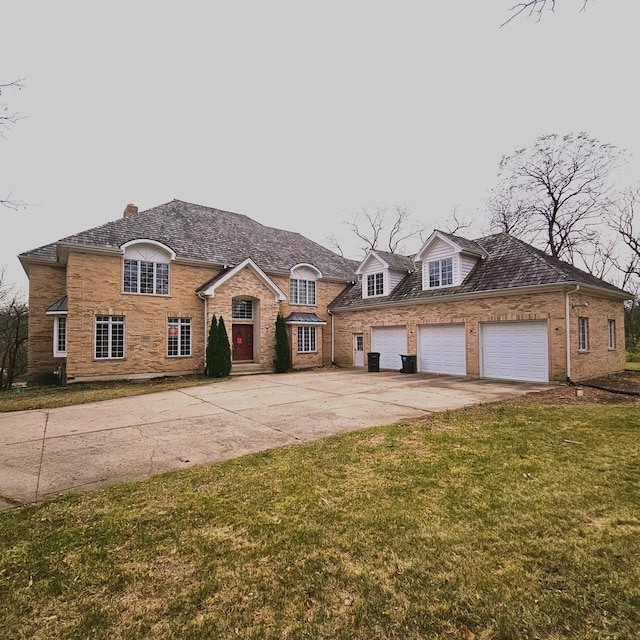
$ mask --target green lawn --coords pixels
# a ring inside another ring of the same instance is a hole
[[[639,371],[640,371],[640,362],[626,362],[625,367],[626,370]]]
[[[13,640],[50,638],[161,639],[217,638],[364,639],[456,639],[466,627],[479,639],[636,639],[640,625],[640,405],[545,406],[507,402],[442,413],[423,421],[364,430],[302,446],[286,448],[205,467],[186,470],[86,494],[71,495],[35,506],[0,512],[0,637]]]

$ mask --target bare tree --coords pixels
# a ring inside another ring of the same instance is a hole
[[[344,257],[344,250],[342,241],[335,234],[331,234],[325,238],[327,245],[342,257]]]
[[[444,230],[453,235],[458,234],[462,231],[468,229],[472,226],[473,222],[472,220],[466,219],[461,215],[457,206],[454,206],[451,214],[445,223],[445,228]]]
[[[556,4],[556,0],[527,0],[529,1],[517,3],[511,7],[512,15],[500,26],[503,27],[522,14],[525,14],[529,16],[537,16],[537,21],[540,21],[545,10],[554,11]],[[581,12],[585,12],[588,0],[581,0]]]
[[[4,270],[0,270],[0,391],[11,389],[15,378],[26,371],[26,348],[28,321],[28,307],[11,288],[4,285]]]
[[[375,248],[395,253],[400,253],[404,251],[406,241],[413,237],[419,237],[425,229],[414,220],[412,212],[406,205],[396,204],[390,207],[363,208],[357,211],[352,212],[349,219],[345,220],[345,224],[348,228],[358,239],[364,252]]]
[[[517,150],[500,161],[499,182],[489,201],[492,230],[505,231],[539,245],[552,255],[573,263],[597,238],[597,228],[612,207],[612,175],[624,158],[624,152],[611,145],[602,143],[584,132],[563,135],[553,134],[540,136],[532,146]]]
[[[10,112],[7,104],[0,101],[0,138],[4,138],[6,134],[15,123],[24,116],[16,112]],[[24,202],[12,198],[11,194],[4,196],[0,196],[0,204],[10,209],[17,210],[26,206]],[[0,83],[0,97],[8,90],[20,91],[24,86],[24,79],[20,79],[5,83]]]
[[[521,200],[516,196],[515,187],[508,185],[501,185],[500,187],[493,190],[486,206],[490,216],[489,223],[489,231],[496,233],[504,233],[518,237],[527,237],[530,232],[530,218],[521,211],[522,204]]]
[[[609,225],[621,240],[628,250],[628,258],[623,270],[626,275],[625,282],[629,282],[631,278],[640,278],[640,213],[640,186],[627,189],[609,213],[608,221]]]

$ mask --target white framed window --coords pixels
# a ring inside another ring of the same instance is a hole
[[[253,301],[249,299],[236,298],[232,300],[232,319],[253,319]]]
[[[449,286],[453,284],[453,259],[451,257],[443,259],[428,262],[428,268],[429,288]]]
[[[168,317],[167,355],[170,357],[191,356],[191,318]]]
[[[125,293],[135,293],[157,295],[168,295],[169,291],[169,263],[129,259],[124,259],[123,282],[123,289]]]
[[[298,326],[297,339],[298,345],[298,353],[311,353],[317,351],[316,340],[316,326]]]
[[[367,274],[367,297],[371,297],[384,295],[384,273],[382,272],[372,274]]]
[[[314,306],[316,305],[316,283],[314,280],[294,279],[290,279],[290,298],[291,304]]]
[[[584,352],[589,351],[589,331],[588,318],[584,317],[578,317],[578,347],[579,351]]]
[[[616,323],[615,319],[608,319],[608,348],[612,350],[616,348]]]
[[[58,315],[54,317],[54,338],[53,353],[54,357],[67,357],[67,315]]]
[[[119,359],[124,358],[124,316],[102,315],[95,316],[95,350],[94,354],[96,359]]]

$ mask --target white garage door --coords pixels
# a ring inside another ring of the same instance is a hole
[[[548,382],[548,338],[546,322],[508,322],[506,323],[485,323],[481,325],[481,347],[482,375],[487,377],[531,381]]]
[[[423,325],[418,327],[418,366],[420,371],[427,372],[460,375],[466,375],[466,361],[465,328],[463,324],[451,324],[449,325]]]
[[[380,369],[393,369],[400,370],[402,366],[401,354],[405,354],[407,349],[407,338],[406,327],[402,326],[396,326],[392,327],[372,327],[371,331],[372,343],[372,352],[380,352]]]

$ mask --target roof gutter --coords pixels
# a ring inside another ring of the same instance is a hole
[[[333,313],[352,312],[389,307],[409,306],[419,304],[431,304],[469,299],[473,299],[551,291],[563,291],[566,286],[574,283],[549,283],[549,284],[525,286],[481,291],[477,291],[433,296],[429,297],[417,297],[401,300],[387,300],[359,306],[342,306],[332,305]],[[575,285],[589,295],[617,298],[622,301],[634,298],[631,294],[627,294],[623,291],[618,292],[590,285]]]
[[[568,382],[571,382],[571,338],[570,331],[571,327],[570,310],[571,306],[570,305],[569,297],[580,290],[580,286],[578,283],[574,289],[565,292],[565,326],[566,348],[566,377]]]

